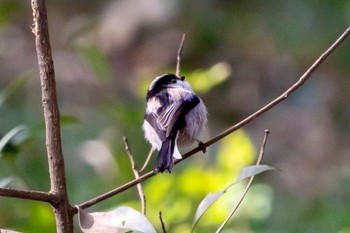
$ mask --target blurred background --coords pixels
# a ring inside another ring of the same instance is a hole
[[[133,179],[130,163],[124,149],[122,137],[127,136],[138,165],[142,164],[150,147],[143,138],[142,125],[146,91],[153,78],[164,73],[175,72],[177,50],[183,33],[187,35],[181,63],[181,72],[205,102],[209,113],[208,129],[202,140],[207,140],[244,118],[272,100],[293,84],[306,70],[335,40],[350,24],[350,2],[346,0],[303,1],[299,0],[247,1],[209,0],[195,1],[175,0],[121,1],[63,0],[47,2],[50,33],[56,76],[62,128],[62,138],[70,203],[79,204]],[[350,124],[348,120],[350,116],[350,43],[349,38],[323,63],[306,83],[285,101],[233,134],[209,148],[206,154],[199,153],[175,167],[172,174],[161,174],[143,183],[147,202],[147,217],[161,233],[161,226],[158,216],[160,210],[168,232],[189,232],[198,204],[208,193],[221,190],[235,180],[241,168],[254,163],[266,128],[271,131],[263,163],[279,169],[258,176],[239,209],[224,232],[327,232],[350,233]],[[0,186],[48,191],[49,183],[39,79],[34,37],[31,32],[32,16],[29,0],[0,0],[0,137],[18,131],[0,153]],[[51,207],[41,203],[0,197],[0,227],[26,232],[55,232],[55,227]],[[214,232],[224,220],[243,191],[245,182],[230,189],[218,202],[213,205],[198,223],[195,232]],[[124,205],[140,210],[140,204],[135,187],[125,192],[88,209],[88,211],[105,211]],[[154,157],[147,169],[153,169]]]

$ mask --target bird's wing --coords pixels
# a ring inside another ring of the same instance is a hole
[[[158,120],[158,115],[153,113],[146,113],[144,119],[150,124],[157,134],[160,140],[163,142],[166,140],[166,129],[164,129],[164,127],[158,123],[157,118]]]
[[[179,128],[183,127],[185,123],[184,120],[184,116],[201,101],[200,100],[196,95],[191,95],[191,97],[186,99],[181,99],[180,101],[176,102],[173,103],[163,110],[159,115],[157,120],[158,126],[159,124],[161,128],[166,130],[166,138],[169,137],[170,133],[174,130],[178,130]]]

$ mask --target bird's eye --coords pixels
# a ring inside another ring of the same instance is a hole
[[[171,82],[172,83],[176,83],[178,81],[176,79],[172,79]]]

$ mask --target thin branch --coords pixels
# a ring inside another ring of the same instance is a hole
[[[112,190],[99,196],[94,198],[79,205],[80,208],[84,209],[94,205],[117,194],[123,192],[136,185],[139,183],[143,182],[143,181],[148,179],[153,176],[157,174],[152,171],[141,176],[137,179],[135,179],[118,187],[118,188]],[[73,213],[76,214],[77,212],[77,208],[74,208]]]
[[[164,222],[162,218],[162,213],[160,210],[159,214],[159,218],[161,223],[163,233],[166,233],[166,230]]]
[[[311,75],[326,59],[347,37],[350,33],[350,26],[320,57],[316,60],[304,74],[300,77],[298,81],[278,97],[265,106],[235,125],[234,125],[204,144],[204,148],[220,140],[243,126],[247,124],[251,121],[269,110],[276,105],[284,100],[293,92],[305,83],[305,82]]]
[[[68,199],[63,156],[61,144],[59,113],[57,99],[56,90],[55,75],[49,36],[48,23],[45,0],[32,0],[31,2],[34,22],[32,30],[35,36],[36,49],[38,61],[41,84],[42,98],[42,103],[44,115],[46,134],[46,145],[49,167],[51,190],[49,192],[56,196],[56,202],[53,204],[56,223],[58,233],[68,233],[73,232],[73,221],[72,208],[69,204]]]
[[[53,194],[46,192],[34,191],[30,190],[26,190],[7,188],[0,188],[0,196],[6,197],[10,197],[15,198],[32,200],[37,201],[45,202],[49,203],[53,203],[55,199],[55,197]]]
[[[187,159],[198,152],[202,150],[203,146],[208,147],[218,141],[247,124],[256,118],[269,110],[279,103],[286,99],[290,94],[303,85],[320,64],[322,64],[326,59],[346,38],[350,33],[350,26],[311,66],[299,79],[296,83],[289,88],[281,95],[257,111],[249,116],[238,123],[232,126],[210,140],[195,148],[183,155],[181,159],[174,162],[176,164],[177,164]],[[141,182],[142,182],[152,177],[158,173],[151,171],[136,179],[124,184],[117,188],[83,203],[79,205],[81,209],[82,208],[87,208],[113,196],[130,188]],[[76,213],[78,209],[74,208],[74,213]]]
[[[259,165],[261,162],[263,158],[266,145],[268,136],[270,132],[268,131],[270,130],[266,129],[265,132],[264,138],[260,148],[258,158],[256,164],[257,165]]]
[[[183,34],[182,38],[177,54],[177,59],[176,72],[176,76],[179,76],[180,74],[180,66],[182,51],[184,46],[184,42],[186,37],[186,34]]]
[[[152,147],[151,148],[143,165],[139,171],[141,173],[144,171],[148,164],[155,149]]]
[[[216,232],[216,233],[220,233],[226,225],[238,208],[242,202],[248,191],[252,183],[255,176],[251,176],[243,193],[235,207],[232,210],[228,216]],[[258,166],[263,158],[266,144],[269,131],[267,130],[265,130],[265,134],[260,150],[259,154],[256,164]]]
[[[128,141],[126,137],[123,137],[124,145],[125,145],[125,149],[127,153],[131,163],[132,170],[136,179],[138,179],[140,176],[138,169],[137,169],[135,161],[134,156],[131,151],[129,146]],[[146,200],[142,187],[141,183],[139,183],[138,185],[137,183],[137,188],[141,203],[141,206],[142,212],[145,216],[146,214]]]

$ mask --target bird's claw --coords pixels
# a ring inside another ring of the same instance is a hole
[[[199,141],[198,142],[198,146],[204,154],[205,153],[207,152],[207,148],[203,142]]]

